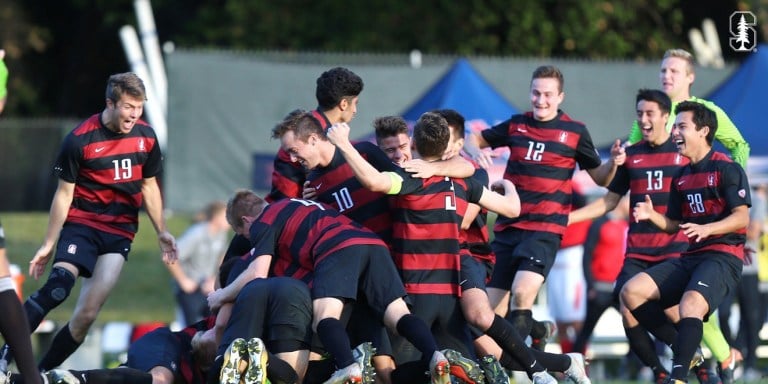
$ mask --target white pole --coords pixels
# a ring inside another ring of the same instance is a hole
[[[134,6],[137,17],[141,40],[149,68],[163,113],[167,116],[167,79],[160,47],[159,40],[151,6],[150,0],[134,0]]]
[[[167,125],[164,114],[158,100],[156,89],[144,58],[136,31],[132,26],[127,25],[120,28],[120,36],[129,64],[134,72],[143,80],[147,95],[147,101],[145,104],[145,110],[149,121],[156,133],[160,146],[163,150],[167,148]]]

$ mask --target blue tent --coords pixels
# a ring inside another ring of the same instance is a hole
[[[751,147],[751,156],[768,156],[768,130],[764,113],[768,108],[768,98],[765,93],[768,88],[768,44],[760,44],[757,48],[724,83],[717,87],[707,98],[715,103],[727,113]]]
[[[415,122],[422,113],[436,109],[454,109],[461,113],[470,124],[472,121],[483,120],[489,127],[519,112],[476,71],[467,59],[461,58],[454,62],[447,72],[414,103],[402,113],[403,118],[410,122]]]

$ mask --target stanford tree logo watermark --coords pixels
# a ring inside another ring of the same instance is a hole
[[[757,43],[757,33],[756,29],[757,21],[755,14],[749,11],[736,11],[730,15],[730,32],[731,36],[728,42],[732,50],[739,52],[747,52],[755,50]]]

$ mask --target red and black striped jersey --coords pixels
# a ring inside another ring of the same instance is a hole
[[[487,224],[487,210],[482,207],[479,213],[466,230],[461,230],[461,247],[466,248],[473,257],[478,260],[486,260],[495,264],[496,257],[491,248],[489,243],[490,239]],[[479,166],[475,161],[468,157],[464,156],[466,160],[470,161],[475,167],[475,171],[471,178],[475,180],[480,184],[484,186],[489,186],[489,177],[487,171]]]
[[[138,228],[138,212],[142,204],[142,187],[144,179],[158,176],[162,169],[162,156],[154,131],[146,122],[139,120],[127,135],[111,131],[100,121],[100,114],[96,114],[83,122],[65,137],[54,167],[54,173],[62,180],[75,184],[73,200],[68,213],[67,222],[83,224],[105,232],[127,237],[132,240]]]
[[[291,161],[290,155],[280,147],[273,163],[272,182],[272,187],[270,193],[264,198],[268,202],[273,202],[285,198],[302,198],[303,186],[306,179],[306,170],[297,162]],[[320,124],[325,131],[331,124],[327,117],[319,110],[314,110],[310,113]]]
[[[273,162],[272,183],[272,187],[270,193],[264,198],[268,202],[272,202],[286,198],[301,197],[304,182],[306,178],[306,172],[303,166],[296,162],[291,161],[290,155],[284,149],[280,148]]]
[[[672,181],[667,217],[684,223],[707,224],[725,219],[737,206],[751,206],[751,196],[747,177],[742,167],[720,152],[712,150],[699,162],[682,167],[679,173]],[[744,260],[744,246],[746,238],[746,228],[742,228],[734,232],[711,236],[698,242],[693,238],[689,238],[689,247],[681,256],[706,252],[717,252],[730,254]]]
[[[573,120],[565,112],[559,111],[555,119],[548,121],[536,121],[531,112],[515,115],[508,120],[481,132],[483,138],[493,148],[508,146],[510,154],[503,177],[515,183],[521,202],[521,215],[516,218],[508,218],[500,216],[496,223],[494,230],[499,231],[512,227],[525,230],[550,232],[558,234],[564,233],[571,207],[572,177],[577,164],[583,169],[592,169],[600,166],[601,161],[592,141],[591,137],[584,124]]]
[[[670,190],[672,179],[681,167],[689,163],[688,159],[680,154],[671,136],[661,146],[652,146],[645,140],[626,148],[626,162],[618,168],[613,180],[608,186],[608,190],[622,196],[630,191],[630,206],[634,207],[637,203],[645,201],[645,196],[649,195],[656,211],[662,214],[666,214],[670,195]],[[652,262],[656,262],[670,258],[679,257],[681,252],[688,248],[688,240],[682,232],[671,234],[664,232],[648,221],[641,221],[629,220],[629,229],[627,243],[626,257]]]
[[[272,255],[271,275],[292,277],[311,284],[315,267],[322,260],[342,248],[357,245],[373,245],[386,246],[377,235],[333,209],[321,203],[315,201],[292,198],[278,201],[267,205],[250,228],[250,238],[254,251],[246,255],[246,259],[257,257],[263,255]]]
[[[386,194],[371,191],[364,187],[356,177],[352,169],[344,158],[340,151],[336,150],[330,163],[324,167],[319,167],[311,171],[308,177],[310,187],[315,188],[317,195],[314,200],[330,205],[341,213],[371,230],[387,242],[391,239],[392,227],[392,222],[390,213],[389,198]],[[354,143],[355,149],[375,168],[380,171],[394,171],[398,168],[377,145],[367,142]]]
[[[423,179],[412,178],[403,171],[398,171],[402,178],[402,184],[397,196],[392,199],[393,213],[393,239],[391,247],[393,257],[409,294],[438,294],[459,296],[460,246],[460,223],[469,202],[477,202],[482,195],[483,185],[471,179],[455,179],[439,176]]]

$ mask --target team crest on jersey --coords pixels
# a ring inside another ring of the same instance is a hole
[[[708,179],[708,186],[714,186],[715,184],[715,175],[713,174],[709,174]]]
[[[559,142],[563,143],[567,141],[568,135],[568,133],[566,132],[561,132],[559,138]]]
[[[744,189],[740,189],[738,192],[739,197],[744,198],[745,198],[746,194],[746,190]]]
[[[138,150],[142,152],[146,151],[145,144],[145,143],[144,139],[140,139],[138,143]]]
[[[75,244],[69,244],[67,248],[67,253],[75,255],[77,250],[77,245]]]

